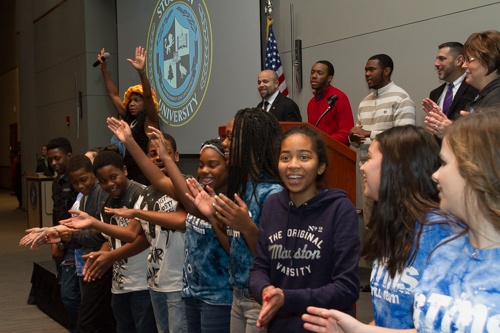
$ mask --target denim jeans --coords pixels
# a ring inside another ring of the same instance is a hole
[[[153,333],[157,332],[157,329],[152,306],[149,290],[144,290],[118,294],[112,294],[112,308],[116,321],[118,333],[132,332],[145,333]]]
[[[169,292],[158,292],[150,289],[150,295],[156,321],[158,332],[163,333],[169,332],[174,333],[187,333],[187,327],[184,301],[181,296],[181,291]]]
[[[59,266],[59,280],[61,284],[61,299],[68,314],[70,321],[70,325],[68,329],[71,332],[76,332],[76,327],[79,311],[81,298],[78,277],[76,274],[76,268],[74,262],[75,257],[73,249],[66,249],[64,256],[63,261]],[[71,261],[74,263],[67,263],[67,261]]]
[[[230,331],[231,306],[225,305],[213,305],[192,297],[184,298],[186,310],[186,316],[188,324],[189,333],[229,333]]]
[[[231,313],[231,333],[258,333],[267,332],[267,330],[257,328],[256,323],[261,310],[261,305],[256,302],[249,289],[240,289],[236,287],[233,287],[233,301]]]

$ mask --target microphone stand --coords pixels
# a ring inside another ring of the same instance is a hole
[[[327,101],[329,105],[325,112],[321,115],[316,123],[315,127],[318,127],[318,125],[322,119],[328,112],[332,110],[334,106],[336,101],[338,100],[338,96],[337,95],[333,95],[328,97]]]

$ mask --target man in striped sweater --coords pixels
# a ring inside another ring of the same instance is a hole
[[[393,71],[393,62],[391,58],[383,53],[370,57],[365,68],[365,78],[369,88],[374,90],[361,101],[358,109],[356,126],[351,129],[349,133],[349,138],[351,145],[360,149],[360,165],[364,164],[368,159],[367,152],[368,148],[377,135],[382,132],[395,126],[401,126],[410,124],[415,125],[416,118],[415,105],[406,91],[393,83],[391,80],[391,75]],[[373,205],[373,200],[366,198],[363,194],[363,214],[365,225],[367,224],[370,218]],[[362,173],[360,179],[362,194],[364,179]]]

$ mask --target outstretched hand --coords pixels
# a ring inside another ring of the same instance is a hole
[[[209,193],[204,190],[198,182],[198,181],[193,178],[189,178],[187,181],[187,184],[191,192],[192,193],[186,193],[186,195],[193,203],[200,212],[207,217],[209,217],[215,213],[215,209],[216,201],[215,197],[216,197],[214,190],[207,185],[206,187]]]
[[[123,120],[118,120],[117,118],[113,117],[108,117],[107,119],[107,123],[108,127],[119,140],[124,144],[133,140],[132,132],[128,123]]]
[[[136,48],[135,53],[135,60],[129,59],[126,60],[131,63],[134,68],[139,72],[143,72],[144,71],[146,55],[147,55],[147,51],[145,51],[145,49],[140,46]]]
[[[132,219],[136,218],[135,215],[135,209],[119,208],[114,208],[104,207],[104,213],[113,215],[115,214],[121,217],[128,219]]]
[[[25,246],[32,243],[44,229],[45,228],[32,228],[25,230],[25,232],[29,233],[22,238],[21,239],[19,243],[20,246]]]
[[[87,212],[70,210],[69,213],[76,216],[74,216],[65,220],[61,220],[59,223],[70,228],[79,229],[88,228],[92,226],[92,220],[93,218],[86,213]]]
[[[320,308],[309,306],[307,310],[309,314],[302,315],[302,319],[305,321],[304,328],[310,331],[317,332],[340,333],[348,332],[349,333],[365,333],[368,326],[358,321],[349,315],[339,311]]]
[[[23,237],[20,241],[19,246],[25,246],[31,243],[30,249],[37,249],[42,245],[50,242],[47,242],[47,236],[52,233],[57,234],[58,231],[63,230],[68,228],[62,226],[56,226],[52,227],[34,228],[25,230],[30,234]]]

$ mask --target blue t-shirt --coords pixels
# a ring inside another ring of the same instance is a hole
[[[184,251],[185,257],[183,278],[184,284],[182,291],[182,297],[193,297],[201,300],[209,304],[224,305],[232,305],[233,295],[229,284],[228,265],[229,257],[220,244],[211,223],[189,214],[186,219],[186,231],[184,237]]]
[[[241,289],[249,289],[248,282],[249,270],[252,266],[254,257],[245,240],[243,235],[227,226],[227,232],[230,244],[229,275],[229,281],[232,286],[235,286]],[[251,220],[258,226],[261,218],[262,207],[257,203],[253,194],[253,188],[251,180],[248,180],[244,201],[247,206]],[[268,196],[272,194],[277,193],[283,190],[282,186],[276,183],[268,183],[262,182],[257,185],[255,193],[260,204],[263,205]]]
[[[415,292],[414,311],[413,316],[415,328],[420,332],[500,332],[500,248],[480,250],[474,248],[470,243],[468,234],[439,246],[432,254],[429,263]]]
[[[424,270],[427,265],[427,261],[430,253],[441,241],[451,235],[456,234],[455,229],[449,225],[443,216],[434,214],[427,214],[426,219],[428,224],[424,226],[421,234],[419,248],[415,259],[411,265],[406,267],[401,274],[397,273],[392,279],[386,269],[386,263],[382,263],[377,260],[374,261],[370,280],[375,322],[377,326],[398,329],[406,329],[413,328],[412,309],[414,297],[413,292],[422,276]],[[417,221],[415,227],[415,233],[420,230],[421,224]],[[416,246],[416,239],[413,246]]]

